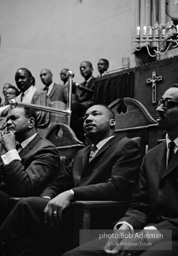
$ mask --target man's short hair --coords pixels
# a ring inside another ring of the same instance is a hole
[[[36,129],[37,125],[37,114],[35,109],[27,106],[22,107],[24,108],[25,115],[28,119],[29,118],[33,117],[35,121],[35,125],[34,125]]]
[[[82,61],[81,63],[85,62],[86,63],[87,63],[89,67],[93,69],[93,66],[91,62],[89,61]]]
[[[26,68],[19,68],[16,73],[21,70],[25,71],[28,75],[29,77],[33,77],[31,72],[29,72],[31,71]]]
[[[100,104],[103,106],[107,109],[110,114],[110,118],[113,119],[115,119],[115,114],[114,113],[108,106]]]
[[[175,83],[171,84],[172,85],[168,88],[178,88],[178,83]]]
[[[108,69],[109,67],[109,61],[107,59],[103,58],[99,59],[103,61],[104,61],[107,67]]]

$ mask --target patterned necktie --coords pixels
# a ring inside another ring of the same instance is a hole
[[[168,162],[168,166],[169,165],[174,155],[174,152],[175,144],[172,140],[170,143],[169,141],[169,146],[168,144],[169,150]]]
[[[97,149],[96,145],[93,145],[91,148],[89,158],[89,162],[93,159],[98,149]]]

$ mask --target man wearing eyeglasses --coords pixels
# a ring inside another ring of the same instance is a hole
[[[114,227],[114,232],[111,234],[109,239],[105,236],[102,240],[100,235],[97,239],[66,253],[62,256],[78,256],[95,255],[100,256],[105,254],[109,255],[130,256],[140,255],[143,256],[176,256],[178,251],[178,149],[178,84],[174,84],[167,90],[166,90],[158,104],[157,110],[157,119],[159,130],[166,130],[167,132],[165,141],[152,148],[144,157],[140,173],[139,190],[134,198],[130,207],[123,218],[118,220],[118,221]]]

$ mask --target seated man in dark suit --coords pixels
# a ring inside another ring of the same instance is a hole
[[[1,223],[8,213],[8,201],[9,196],[16,197],[39,196],[51,179],[55,176],[58,171],[60,158],[57,149],[51,142],[46,139],[39,136],[36,129],[37,122],[35,110],[27,107],[16,107],[9,112],[4,127],[4,129],[1,134],[0,141],[1,152],[0,161],[0,215]],[[17,150],[16,146],[19,146],[20,144],[21,148]]]
[[[178,149],[178,84],[173,84],[163,95],[157,107],[157,120],[159,129],[167,131],[166,140],[154,147],[144,157],[140,175],[139,190],[135,196],[130,207],[123,218],[121,218],[115,226],[114,232],[108,241],[104,238],[102,242],[98,239],[64,254],[66,256],[76,256],[93,255],[102,256],[104,252],[108,255],[113,255],[130,256],[134,255],[149,256],[176,256],[178,252]],[[105,246],[102,247],[103,241]]]
[[[41,194],[41,197],[31,197],[21,200],[12,211],[11,214],[0,228],[0,238],[6,242],[9,241],[12,247],[14,236],[19,243],[23,247],[22,239],[27,238],[34,246],[36,252],[34,255],[47,255],[54,245],[54,241],[56,241],[56,245],[59,250],[61,249],[60,236],[63,232],[61,227],[62,213],[66,213],[67,208],[69,208],[71,202],[75,200],[129,200],[136,186],[138,179],[138,172],[141,161],[141,157],[140,146],[133,140],[125,137],[121,138],[115,135],[115,120],[114,113],[108,107],[101,105],[94,105],[87,110],[84,119],[84,128],[86,136],[91,140],[92,144],[87,146],[78,152],[73,160],[62,174],[51,181]],[[68,226],[73,217],[71,215],[68,219]],[[29,251],[33,248],[31,244]],[[15,256],[15,248],[13,252]],[[32,251],[30,255],[33,255]]]

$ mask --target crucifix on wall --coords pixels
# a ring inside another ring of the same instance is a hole
[[[156,85],[157,82],[162,80],[162,76],[156,76],[156,71],[153,71],[152,73],[152,77],[147,79],[146,82],[149,86],[150,83],[152,86],[152,103],[155,104],[157,100],[156,97],[156,87],[157,83]]]

